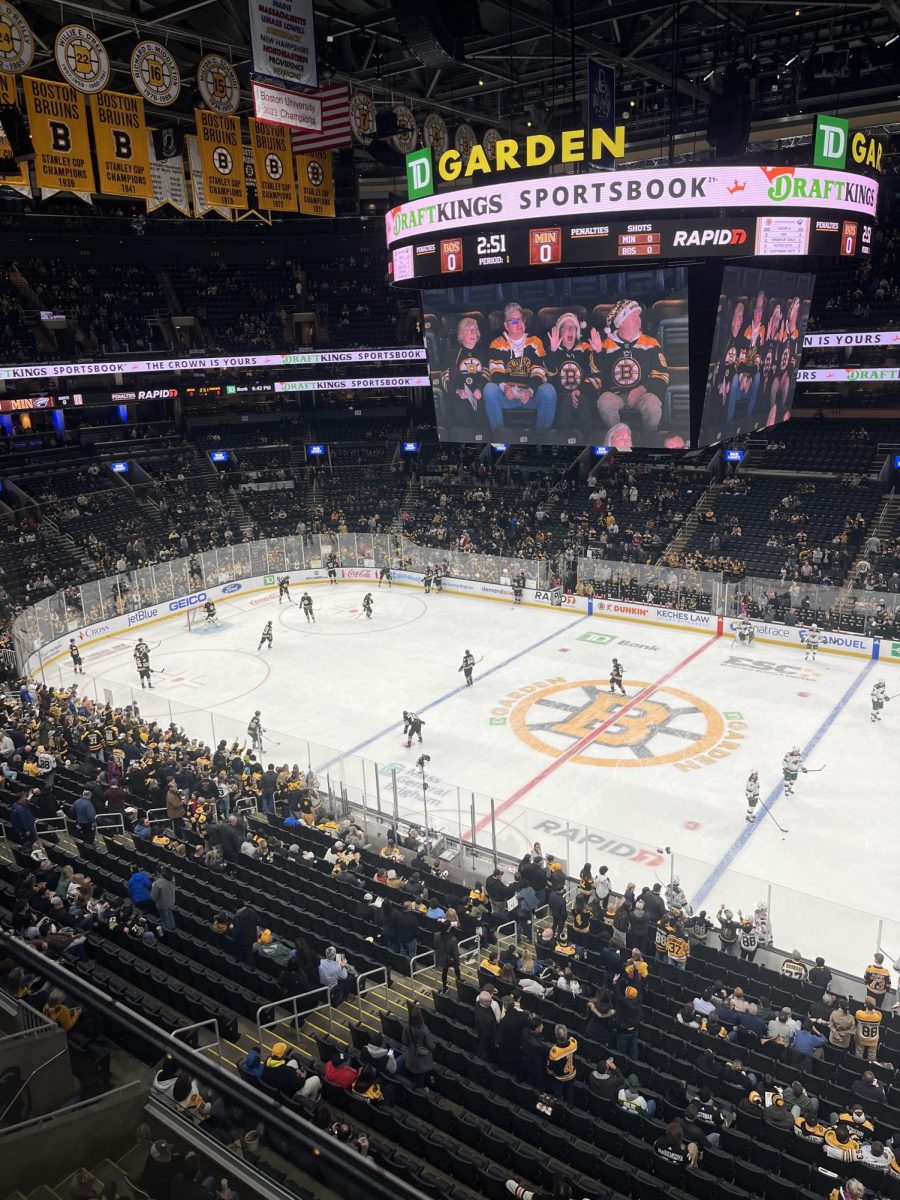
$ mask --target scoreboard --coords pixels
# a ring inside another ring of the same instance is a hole
[[[485,272],[485,281],[492,268],[578,267],[635,260],[672,260],[711,257],[810,255],[849,257],[870,255],[873,235],[873,221],[860,217],[838,219],[782,213],[717,219],[712,216],[542,224],[522,223],[509,225],[501,232],[467,232],[451,237],[421,237],[392,250],[389,271],[393,282],[436,281],[442,277],[474,271]]]

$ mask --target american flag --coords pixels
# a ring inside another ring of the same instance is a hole
[[[335,84],[310,94],[320,100],[322,117],[320,132],[291,128],[291,145],[293,153],[298,153],[319,150],[340,149],[350,145],[352,139],[350,123],[349,89],[346,84]]]

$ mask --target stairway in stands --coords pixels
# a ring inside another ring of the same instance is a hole
[[[17,1191],[8,1194],[5,1200],[70,1200],[79,1184],[79,1194],[85,1194],[80,1189],[80,1185],[91,1185],[98,1197],[106,1184],[115,1183],[117,1190],[117,1200],[128,1200],[141,1194],[133,1181],[141,1172],[150,1144],[149,1140],[141,1140],[115,1161],[106,1157],[90,1167],[78,1168],[51,1185],[41,1185],[25,1193]]]

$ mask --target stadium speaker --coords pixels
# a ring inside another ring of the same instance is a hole
[[[748,78],[730,66],[725,73],[720,91],[711,98],[708,121],[707,140],[715,150],[717,158],[735,157],[743,154],[747,149],[751,127],[752,105]]]
[[[32,160],[36,157],[25,116],[19,108],[13,105],[0,105],[0,127],[9,143],[12,151],[12,158],[17,162]],[[14,169],[6,173],[15,173]]]
[[[394,0],[393,13],[407,45],[415,57],[425,66],[436,68],[449,66],[464,61],[464,49],[461,35],[453,31],[447,17],[448,5],[436,3],[432,0]]]

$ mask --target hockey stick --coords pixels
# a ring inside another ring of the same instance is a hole
[[[774,817],[769,808],[761,799],[759,802],[760,806],[766,813],[777,827],[782,833],[787,833],[790,831],[786,828],[781,826]]]
[[[805,773],[818,773],[824,770],[827,765],[824,764],[818,768],[805,768]]]
[[[151,673],[166,673],[166,668],[149,668]]]

